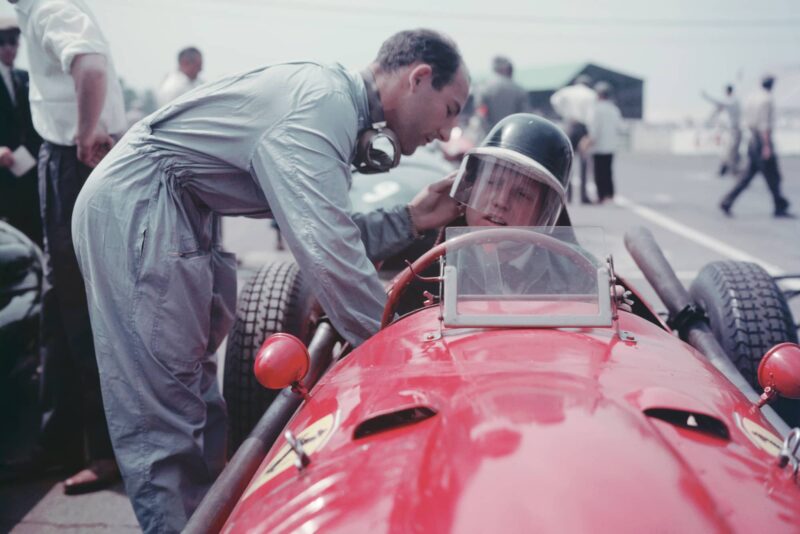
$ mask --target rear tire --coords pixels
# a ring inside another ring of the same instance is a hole
[[[226,350],[223,393],[228,407],[229,425],[228,452],[230,457],[245,439],[279,392],[278,390],[268,390],[258,383],[253,372],[254,359],[263,341],[272,333],[283,332],[294,335],[307,344],[311,339],[319,316],[318,307],[310,288],[296,264],[291,261],[280,261],[262,266],[243,288],[239,297],[235,322],[230,334]]]
[[[763,355],[774,345],[784,342],[797,342],[797,334],[793,319],[785,297],[772,278],[763,268],[753,263],[734,261],[719,261],[705,265],[690,287],[690,296],[708,315],[712,332],[738,370],[757,391],[761,390],[757,377],[757,369]],[[776,410],[792,427],[800,422],[800,402],[781,398],[773,403]]]

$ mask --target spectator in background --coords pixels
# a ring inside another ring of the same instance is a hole
[[[68,495],[101,489],[119,478],[104,414],[84,284],[74,252],[71,230],[71,219],[75,200],[91,171],[114,145],[114,136],[122,133],[126,126],[122,92],[110,55],[109,46],[95,18],[83,0],[9,0],[14,4],[26,45],[30,71],[31,93],[37,96],[31,101],[32,122],[44,140],[39,155],[39,187],[45,244],[45,279],[48,286],[43,303],[43,375],[42,394],[45,412],[39,444],[28,463],[36,471],[56,465],[67,468],[87,467],[65,481],[65,491]]]
[[[43,244],[41,218],[39,214],[39,198],[35,159],[41,143],[41,139],[33,127],[28,97],[29,81],[27,72],[13,67],[18,52],[20,30],[14,17],[1,17],[0,22],[0,89],[0,217],[24,233],[41,248]]]
[[[590,88],[592,81],[589,76],[582,74],[577,77],[572,84],[556,91],[551,97],[550,101],[553,108],[564,120],[566,132],[570,139],[579,161],[580,183],[580,201],[584,204],[591,204],[586,189],[586,185],[588,161],[588,155],[580,150],[581,142],[587,134],[587,123],[597,97],[595,91]],[[567,194],[570,202],[572,197],[571,188],[567,187]]]
[[[742,134],[740,123],[741,119],[741,113],[739,101],[734,94],[734,90],[732,85],[727,85],[725,89],[725,96],[721,99],[716,99],[707,93],[703,91],[702,96],[714,105],[715,109],[709,121],[714,120],[720,113],[725,112],[728,118],[728,125],[730,132],[730,137],[727,144],[723,149],[722,158],[719,170],[719,176],[722,177],[729,171],[731,175],[736,176],[738,172],[740,158],[739,153],[739,147],[741,142]]]
[[[755,175],[760,172],[763,174],[773,198],[775,217],[794,217],[788,211],[789,201],[782,196],[780,186],[781,177],[773,140],[774,118],[774,102],[772,92],[775,79],[772,75],[767,75],[762,80],[761,88],[748,97],[744,110],[744,117],[745,123],[750,130],[750,139],[748,147],[748,161],[747,166],[734,187],[721,201],[720,208],[726,216],[731,216],[731,209],[736,199],[749,185]]]
[[[501,120],[507,116],[515,113],[526,112],[529,107],[528,94],[520,85],[513,81],[513,66],[510,60],[502,56],[498,56],[493,59],[493,71],[495,72],[479,94],[478,112],[486,122],[486,126],[489,131]]]
[[[597,100],[589,117],[589,121],[587,125],[588,134],[585,140],[586,146],[585,151],[592,153],[593,161],[594,177],[597,189],[598,202],[612,201],[614,196],[613,171],[613,156],[619,142],[619,134],[622,127],[622,117],[619,109],[611,100],[611,87],[609,83],[602,81],[593,86],[597,96]]]
[[[161,107],[178,97],[205,82],[198,77],[203,67],[203,60],[201,51],[194,47],[188,47],[181,50],[178,55],[178,69],[167,75],[157,92],[157,98],[158,106]]]

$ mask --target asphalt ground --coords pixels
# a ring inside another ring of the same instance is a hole
[[[773,219],[770,197],[763,178],[757,177],[736,203],[731,218],[724,216],[718,207],[719,199],[733,184],[732,177],[720,178],[715,173],[718,163],[715,157],[620,154],[615,163],[616,203],[585,206],[573,203],[569,208],[575,226],[600,226],[605,230],[606,242],[614,258],[616,270],[635,286],[660,311],[664,308],[624,248],[624,233],[639,224],[652,231],[680,279],[688,285],[702,266],[711,261],[733,259],[758,262],[775,274],[800,274],[800,219]],[[27,533],[73,532],[137,532],[138,527],[121,483],[108,490],[82,496],[65,496],[60,482],[62,474],[0,487],[0,532]],[[242,262],[240,285],[255,267],[277,257],[290,257],[288,252],[275,253],[275,236],[268,221],[230,219],[224,224],[225,246],[239,255]],[[792,203],[795,213],[800,214],[800,158],[785,158],[781,160],[784,194]],[[790,303],[795,316],[800,319],[800,296]]]

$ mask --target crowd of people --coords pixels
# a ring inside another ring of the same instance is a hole
[[[264,66],[205,84],[201,81],[202,53],[192,46],[179,52],[177,70],[166,78],[158,94],[160,109],[129,128],[115,66],[106,37],[84,0],[12,0],[18,19],[0,21],[0,102],[4,116],[0,150],[3,216],[45,248],[47,284],[42,314],[43,428],[29,457],[3,468],[9,473],[27,475],[56,467],[75,471],[65,482],[65,492],[75,494],[105,488],[121,475],[138,520],[145,532],[179,532],[225,464],[226,407],[217,383],[215,352],[231,326],[235,307],[236,264],[220,245],[220,216],[272,217],[338,333],[355,347],[377,332],[386,297],[372,261],[388,250],[399,250],[461,217],[482,224],[563,224],[574,149],[580,161],[579,201],[590,204],[585,177],[592,161],[599,203],[614,199],[613,159],[622,123],[610,83],[580,77],[553,95],[551,103],[564,122],[566,135],[551,123],[529,114],[526,91],[513,81],[512,62],[499,56],[493,63],[494,77],[478,91],[476,111],[489,133],[483,144],[496,159],[517,150],[501,177],[506,189],[476,187],[477,174],[461,175],[453,188],[462,198],[451,198],[452,176],[425,188],[409,204],[365,214],[349,214],[348,188],[353,167],[362,172],[384,172],[432,140],[447,141],[469,99],[471,77],[455,42],[439,32],[422,29],[398,32],[384,41],[374,60],[360,72],[309,61]],[[29,74],[12,67],[21,35],[28,50]],[[507,131],[524,132],[525,146],[507,146],[493,139]],[[774,158],[768,134],[752,149],[766,160]],[[771,169],[757,162],[748,168],[773,176]],[[528,202],[523,206],[510,201],[511,191]],[[761,105],[757,121],[772,125]],[[723,208],[727,213],[738,192],[732,192]],[[549,145],[556,157],[540,154]],[[787,208],[776,200],[776,214]],[[478,153],[470,160],[483,167]]]

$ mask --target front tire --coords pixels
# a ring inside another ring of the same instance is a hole
[[[313,335],[319,315],[319,309],[309,286],[296,264],[291,261],[279,261],[262,266],[243,288],[239,297],[236,316],[226,349],[223,392],[228,407],[229,425],[228,452],[230,457],[245,439],[279,392],[262,387],[257,381],[253,372],[254,359],[263,341],[271,334],[281,332],[292,334],[307,344]]]

